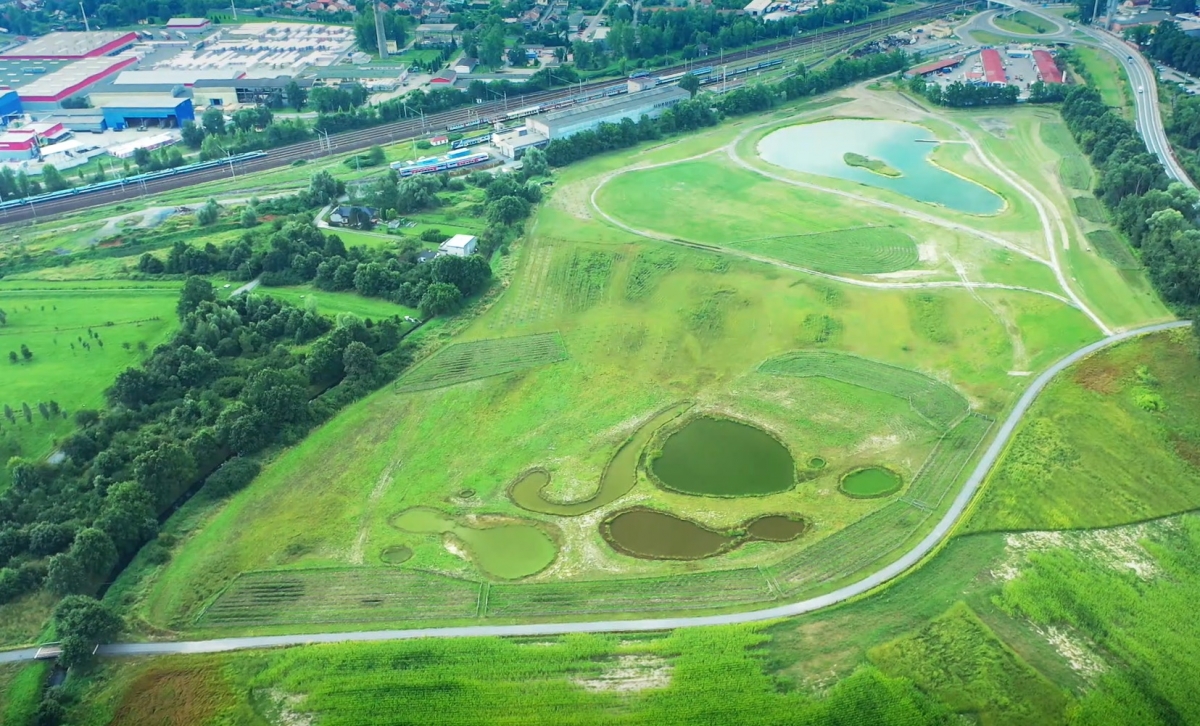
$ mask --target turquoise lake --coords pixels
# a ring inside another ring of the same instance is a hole
[[[937,144],[927,142],[936,139],[930,130],[915,124],[892,121],[841,119],[787,127],[768,134],[758,145],[759,155],[769,163],[796,171],[847,180],[900,193],[920,201],[940,205],[970,214],[994,214],[1004,207],[1004,199],[986,187],[951,173],[932,163],[930,157]],[[847,166],[842,156],[849,152],[879,159],[903,174],[899,177],[886,177],[863,168]]]

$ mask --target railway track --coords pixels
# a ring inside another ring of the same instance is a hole
[[[521,95],[509,101],[495,100],[438,113],[341,133],[269,150],[267,156],[232,167],[222,167],[77,195],[0,211],[0,225],[31,222],[89,208],[110,204],[235,176],[285,167],[298,160],[308,160],[331,154],[357,151],[374,145],[408,140],[470,122],[474,119],[502,117],[511,106],[527,106],[592,94],[625,84],[625,79],[616,79]],[[843,50],[875,37],[882,31],[938,17],[963,6],[964,2],[939,2],[871,22],[781,41],[723,55],[719,64],[727,66],[760,59],[773,54],[809,51],[833,42],[830,52]],[[682,64],[655,70],[664,75],[688,70],[692,64]]]

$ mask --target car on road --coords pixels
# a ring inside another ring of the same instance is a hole
[[[1138,89],[1138,93],[1140,94],[1144,92],[1144,88],[1143,86],[1139,86]]]

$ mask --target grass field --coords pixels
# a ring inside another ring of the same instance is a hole
[[[1133,104],[1130,84],[1121,65],[1108,53],[1083,45],[1075,47],[1075,51],[1086,72],[1090,75],[1092,83],[1100,93],[1105,105],[1121,109],[1128,114]]]
[[[1027,11],[1018,11],[1009,15],[995,17],[994,21],[996,25],[1004,30],[1014,33],[1027,34],[1042,34],[1056,30],[1053,24]]]
[[[400,391],[418,391],[454,385],[492,376],[497,376],[561,361],[568,357],[561,339],[556,334],[534,334],[536,335],[458,343],[443,349],[406,372],[397,382],[396,389]]]
[[[1102,224],[1106,222],[1106,215],[1100,201],[1094,197],[1090,196],[1079,196],[1072,199],[1076,213],[1083,219],[1095,223]]]
[[[1086,360],[1049,386],[1017,432],[1003,465],[990,476],[971,524],[973,530],[1061,529],[1110,526],[1155,518],[1200,507],[1200,394],[1190,383],[1200,371],[1187,329],[1124,344]]]
[[[174,309],[179,285],[104,284],[100,283],[62,284],[13,281],[0,283],[0,309],[5,309],[7,322],[0,327],[0,354],[5,371],[0,403],[12,409],[15,418],[0,420],[0,459],[18,455],[34,458],[46,456],[75,427],[69,415],[82,408],[97,408],[103,404],[103,392],[122,369],[140,363],[147,351],[166,339],[176,324]],[[42,414],[39,404],[50,407],[53,400],[60,413]],[[0,472],[0,488],[7,485],[7,470]],[[27,361],[20,352],[22,344],[33,354]],[[19,363],[10,363],[9,352],[17,352]],[[23,405],[30,406],[31,416],[24,416]]]
[[[309,285],[290,287],[258,287],[253,294],[268,295],[303,308],[308,305],[314,305],[319,313],[333,317],[340,313],[351,313],[365,319],[380,320],[398,315],[402,317],[407,316],[419,317],[418,310],[377,298],[369,298],[350,292],[334,292],[319,290]]]

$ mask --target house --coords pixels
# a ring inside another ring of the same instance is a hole
[[[459,74],[471,74],[478,64],[478,60],[474,58],[463,56],[455,63],[453,70]]]
[[[474,254],[477,246],[477,237],[470,235],[458,234],[443,242],[439,247],[439,254],[451,255],[461,257],[466,257]]]
[[[368,207],[353,205],[340,205],[329,215],[329,223],[333,226],[346,226],[360,228],[370,228],[378,218],[376,209]]]

